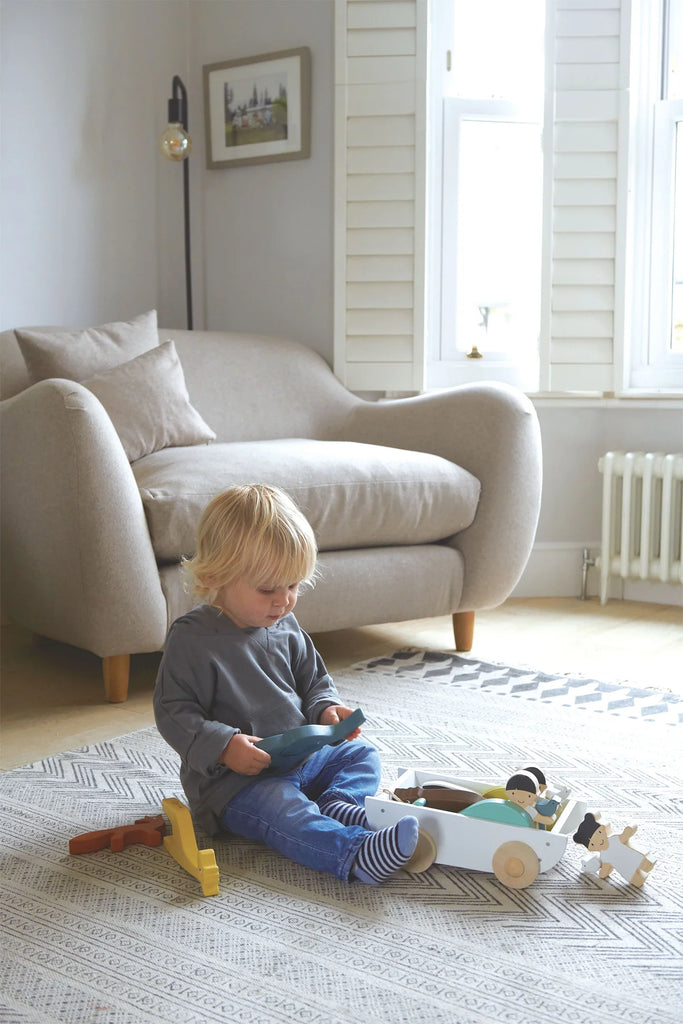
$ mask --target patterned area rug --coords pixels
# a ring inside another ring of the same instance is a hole
[[[176,758],[152,728],[50,758],[0,776],[2,964],[0,968],[0,1024],[221,1024],[225,1022],[331,1024],[540,1024],[680,1024],[683,977],[681,730],[657,714],[631,716],[618,709],[597,714],[573,703],[567,707],[537,686],[536,699],[517,699],[509,691],[521,678],[508,672],[495,687],[473,682],[473,673],[500,669],[463,659],[435,660],[412,651],[358,667],[336,676],[344,700],[366,712],[365,734],[379,746],[389,786],[403,767],[433,768],[498,784],[523,764],[539,764],[554,783],[566,784],[618,831],[631,822],[640,826],[633,845],[658,861],[643,889],[582,873],[582,848],[571,842],[559,864],[522,890],[507,889],[492,875],[437,864],[421,875],[400,872],[382,887],[348,885],[297,865],[253,843],[198,836],[199,845],[213,847],[220,872],[220,895],[203,897],[198,883],[160,847],[130,846],[121,851],[69,856],[68,839],[84,831],[114,827],[160,811],[163,797],[180,796]]]
[[[633,686],[629,684],[605,683],[580,677],[549,675],[545,673],[522,668],[514,668],[474,660],[450,653],[405,649],[388,656],[356,666],[360,671],[370,668],[418,680],[427,680],[517,697],[569,705],[604,713],[621,714],[633,718],[648,719],[668,724],[683,724],[683,697],[667,690]]]

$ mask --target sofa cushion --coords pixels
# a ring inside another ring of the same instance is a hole
[[[173,341],[167,341],[129,361],[82,382],[100,401],[111,418],[130,462],[166,447],[202,444],[215,440],[216,435],[190,403],[183,372]]]
[[[309,518],[321,551],[377,546],[427,543],[447,538],[470,525],[476,512],[480,487],[478,480],[462,468],[442,458],[424,453],[351,442],[294,439],[217,444],[206,447],[165,449],[138,460],[132,468],[139,485],[156,556],[160,562],[172,562],[194,554],[196,530],[201,513],[211,499],[234,484],[265,483],[285,489]]]
[[[72,330],[57,328],[15,329],[15,335],[26,364],[31,383],[50,378],[62,378],[81,382],[91,376],[123,363],[156,346],[159,342],[156,309],[124,322],[114,322],[86,329]]]

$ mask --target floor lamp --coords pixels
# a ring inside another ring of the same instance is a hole
[[[160,148],[164,157],[172,161],[183,161],[184,230],[187,321],[187,330],[193,330],[191,259],[190,226],[189,165],[187,159],[191,153],[192,144],[188,131],[188,112],[187,91],[180,77],[176,75],[172,81],[172,96],[168,102],[168,125],[160,140]]]

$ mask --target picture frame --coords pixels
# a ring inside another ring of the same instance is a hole
[[[207,168],[218,169],[277,161],[304,159],[310,156],[311,55],[308,46],[206,65],[203,70],[206,130]]]

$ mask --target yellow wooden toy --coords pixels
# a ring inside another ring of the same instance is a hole
[[[484,799],[506,799],[506,787],[501,785],[486,790],[483,795]]]
[[[198,849],[189,808],[177,798],[165,798],[162,802],[162,809],[171,822],[172,834],[164,837],[164,847],[180,866],[200,882],[204,896],[217,895],[219,891],[219,872],[213,849]]]

